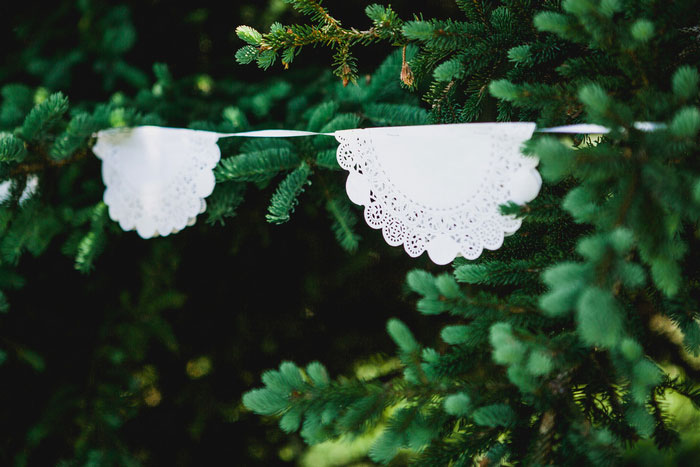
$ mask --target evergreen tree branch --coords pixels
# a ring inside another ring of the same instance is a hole
[[[86,148],[74,152],[69,158],[57,160],[47,157],[47,153],[43,153],[43,157],[40,155],[40,161],[23,163],[19,164],[11,169],[9,175],[11,177],[41,173],[51,168],[59,168],[71,165],[88,157],[93,155],[92,151]],[[42,154],[41,148],[34,149],[30,147],[30,152],[36,154]]]

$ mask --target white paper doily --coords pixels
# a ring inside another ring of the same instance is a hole
[[[149,126],[142,126],[129,129],[112,129],[99,132],[93,151],[102,161],[102,177],[105,184],[104,202],[108,206],[110,217],[119,223],[124,231],[135,229],[141,237],[148,238],[159,235],[165,236],[178,231],[195,222],[196,216],[206,208],[205,198],[212,193],[215,183],[213,169],[220,159],[220,150],[216,143],[220,135],[212,132]]]
[[[392,246],[403,245],[409,256],[416,257],[427,251],[431,260],[438,264],[448,264],[458,255],[474,260],[486,249],[494,250],[502,246],[504,235],[513,234],[520,226],[521,220],[500,214],[498,206],[510,200],[520,203],[528,202],[535,198],[541,186],[541,179],[536,169],[538,159],[523,156],[520,151],[521,144],[532,136],[536,125],[530,122],[518,123],[489,123],[358,129],[337,131],[335,135],[340,144],[336,156],[341,167],[350,172],[346,184],[348,196],[354,203],[365,206],[364,218],[371,227],[382,230],[385,240]]]

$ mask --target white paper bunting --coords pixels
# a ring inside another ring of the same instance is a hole
[[[482,123],[358,129],[324,133],[290,130],[267,130],[228,134],[194,130],[148,126],[99,131],[93,151],[102,161],[102,175],[106,187],[104,198],[110,216],[125,230],[135,230],[143,238],[168,235],[193,224],[206,207],[204,199],[212,193],[215,183],[213,169],[220,159],[220,150],[216,143],[220,137],[295,137],[313,135],[335,136],[339,143],[337,156],[340,166],[349,172],[346,184],[348,196],[354,203],[364,206],[364,217],[369,226],[381,230],[388,244],[402,247],[414,258],[426,251],[434,263],[447,264],[457,256],[475,260],[485,249],[495,250],[502,245],[504,237],[513,233],[520,227],[520,219],[500,214],[499,206],[509,201],[523,204],[535,198],[541,186],[541,179],[536,169],[537,159],[523,156],[519,148],[535,131],[535,123],[519,122],[515,123]],[[605,133],[609,129],[596,125],[572,125],[537,130],[554,133]],[[656,123],[640,122],[637,129],[649,131],[659,128]]]
[[[500,214],[499,206],[510,200],[522,203],[534,199],[541,187],[541,180],[535,168],[538,159],[524,157],[520,152],[520,145],[530,138],[535,129],[535,123],[483,124],[380,128],[338,131],[335,136],[340,143],[337,154],[339,165],[350,172],[346,184],[349,199],[364,206],[364,219],[371,227],[382,230],[384,238],[390,245],[402,245],[409,256],[416,257],[427,251],[433,263],[447,264],[459,255],[472,260],[477,258],[485,248],[493,250],[501,246],[505,235],[514,233],[520,227],[520,219]]]
[[[220,151],[216,143],[220,135],[213,132],[145,126],[128,129],[114,129],[99,132],[93,151],[102,161],[102,175],[105,186],[104,201],[108,208],[110,217],[125,231],[134,230],[142,237],[166,236],[194,223],[197,215],[205,210],[206,205],[204,199],[212,193],[215,183],[213,170],[220,158]]]

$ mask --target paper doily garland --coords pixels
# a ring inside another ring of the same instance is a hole
[[[381,229],[387,242],[394,246],[402,245],[410,256],[417,257],[425,251],[436,264],[447,264],[459,255],[469,259],[476,259],[484,249],[497,249],[502,245],[504,236],[514,233],[520,227],[520,219],[499,214],[499,206],[508,201],[524,203],[534,199],[541,187],[541,179],[536,169],[537,159],[522,156],[520,145],[532,136],[536,124],[524,122],[435,125],[344,130],[324,135],[336,137],[340,144],[337,153],[339,165],[350,172],[346,184],[348,196],[353,202],[364,206],[364,218],[372,228]],[[270,130],[228,134],[184,129],[143,126],[126,129],[112,129],[99,132],[93,151],[102,161],[102,175],[106,187],[104,198],[111,218],[119,223],[123,230],[136,230],[141,237],[166,236],[193,224],[206,205],[204,199],[213,192],[215,181],[213,169],[220,159],[220,151],[216,141],[221,137],[286,137],[316,135],[320,133],[289,130]]]
[[[204,212],[206,205],[204,199],[212,193],[215,183],[213,170],[220,158],[220,150],[216,143],[220,135],[212,132],[150,126],[142,126],[128,129],[115,129],[100,131],[93,151],[102,161],[102,177],[105,185],[104,202],[108,207],[109,215],[124,231],[135,230],[143,238],[168,235],[177,232],[194,223],[198,214]]]
[[[371,227],[381,230],[389,245],[401,246],[414,258],[425,251],[436,264],[447,264],[459,255],[474,260],[486,249],[494,250],[502,245],[504,236],[514,233],[520,226],[520,219],[500,214],[499,206],[509,201],[523,204],[537,197],[542,181],[537,169],[538,159],[520,154],[521,143],[531,138],[536,126],[533,122],[477,123],[345,130],[329,133],[278,129],[225,134],[205,131],[147,126],[99,131],[93,151],[103,161],[102,174],[106,188],[104,196],[111,217],[125,230],[135,230],[144,238],[174,233],[195,222],[197,214],[204,212],[206,205],[204,199],[212,193],[215,182],[213,169],[220,159],[220,150],[215,141],[222,137],[294,137],[314,135],[334,136],[341,143],[336,154],[340,166],[350,172],[346,184],[348,196],[355,203],[364,206],[364,218]],[[575,124],[536,130],[545,133],[608,133],[610,129],[596,124]],[[637,122],[633,125],[640,131],[655,131],[666,127],[663,123]]]
[[[484,123],[360,129],[337,131],[335,135],[340,144],[336,155],[340,166],[350,172],[346,184],[348,196],[355,203],[364,206],[364,218],[371,227],[381,230],[387,243],[394,246],[402,245],[409,256],[416,257],[426,251],[432,261],[438,264],[447,264],[460,255],[468,259],[476,259],[484,249],[495,250],[501,246],[505,236],[514,233],[521,225],[520,219],[500,214],[499,206],[511,200],[521,204],[537,197],[542,182],[536,167],[538,159],[521,155],[520,147],[535,131],[535,123],[520,123]]]

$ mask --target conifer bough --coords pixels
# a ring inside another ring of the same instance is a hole
[[[418,46],[401,65],[405,83],[408,68],[432,108],[429,118],[435,122],[536,120],[541,125],[587,122],[614,128],[598,141],[574,138],[573,145],[549,136],[536,136],[523,150],[540,159],[545,184],[539,197],[525,206],[505,205],[502,212],[524,217],[522,229],[499,250],[472,262],[455,260],[454,274],[413,271],[407,276],[408,287],[420,296],[416,308],[429,319],[434,315],[450,315],[434,347],[421,345],[402,321],[390,319],[386,330],[396,344],[403,375],[363,381],[349,379],[316,381],[311,372],[288,362],[263,376],[263,387],[244,395],[244,404],[257,413],[281,416],[280,425],[285,431],[298,431],[309,444],[381,427],[368,455],[374,462],[387,463],[404,454],[417,465],[499,465],[505,461],[525,465],[617,465],[629,445],[650,440],[661,448],[700,443],[675,423],[668,396],[676,393],[700,409],[698,358],[700,351],[698,252],[700,173],[698,162],[700,54],[696,34],[700,13],[691,0],[672,3],[599,0],[458,2],[463,19],[402,21],[390,8],[371,5],[366,11],[373,24],[369,30],[344,29],[319,2],[289,0],[293,7],[310,17],[312,25],[274,26],[264,35],[242,27],[237,31],[250,44],[239,51],[241,62],[270,66],[279,52],[286,67],[303,46],[320,44],[335,49],[338,63],[353,63],[334,70],[346,83],[356,77],[350,47],[386,41],[403,48]],[[650,133],[635,130],[635,121],[658,121],[666,126]],[[679,337],[672,341],[657,328],[660,320]]]
[[[352,48],[384,41],[399,47],[368,79],[346,87],[334,86],[323,76],[300,87],[279,79],[251,85],[199,75],[179,80],[162,64],[154,65],[152,87],[143,72],[127,64],[126,54],[136,39],[124,7],[107,8],[104,18],[86,1],[84,28],[98,27],[99,56],[91,68],[107,91],[120,79],[140,90],[136,93],[117,93],[104,105],[77,101],[70,109],[65,95],[55,92],[73,66],[91,64],[94,43],[59,58],[32,60],[27,68],[45,87],[7,84],[0,91],[0,172],[6,192],[0,207],[0,289],[10,291],[26,283],[16,267],[29,254],[40,257],[57,241],[82,273],[99,267],[99,255],[122,231],[108,219],[94,160],[89,157],[93,131],[109,127],[187,123],[190,128],[227,132],[286,126],[324,132],[367,126],[484,121],[537,121],[541,126],[586,122],[614,129],[601,139],[536,137],[523,150],[538,157],[545,184],[539,197],[527,205],[504,204],[502,212],[523,217],[523,227],[499,249],[473,262],[455,261],[451,272],[411,271],[405,279],[424,321],[443,326],[435,336],[418,338],[399,319],[388,320],[387,335],[396,345],[398,358],[371,379],[333,378],[318,361],[304,366],[286,362],[262,375],[262,386],[243,396],[243,403],[256,413],[279,417],[281,430],[299,433],[309,444],[370,432],[377,436],[367,453],[376,463],[411,461],[417,465],[600,465],[617,465],[630,445],[668,447],[672,464],[698,446],[697,429],[681,425],[675,400],[688,400],[694,412],[700,405],[698,358],[700,351],[698,249],[700,210],[700,168],[698,161],[700,54],[697,37],[700,14],[695,1],[569,0],[562,1],[458,1],[462,17],[400,19],[389,7],[369,6],[370,28],[346,28],[316,1],[291,1],[313,24],[272,27],[269,33],[238,29],[247,45],[237,53],[238,61],[269,67],[279,57],[288,66],[305,45],[329,46],[335,53],[335,73],[349,83],[357,74]],[[161,309],[181,306],[184,298],[165,283],[171,250],[153,247],[152,265],[142,271],[145,291],[132,308],[131,299],[99,325],[88,391],[78,391],[66,382],[46,404],[46,417],[20,435],[18,463],[43,440],[68,430],[74,463],[86,464],[108,459],[119,465],[136,465],[140,455],[125,448],[120,428],[137,414],[144,401],[133,382],[147,385],[145,347],[155,341],[174,352],[178,345]],[[339,244],[349,252],[358,248],[357,211],[344,199],[342,174],[334,159],[335,143],[329,138],[301,138],[292,141],[220,142],[223,160],[216,170],[217,187],[207,201],[208,223],[220,223],[235,216],[250,188],[268,190],[270,222],[291,221],[301,207],[311,216],[324,209]],[[27,345],[0,343],[0,363],[16,360],[38,373],[57,364],[32,350],[36,336]],[[633,127],[636,120],[664,123],[660,131],[642,132]],[[0,310],[13,312],[11,294],[0,293]],[[406,85],[422,94],[431,110],[422,109]],[[40,59],[33,48],[25,56]]]

